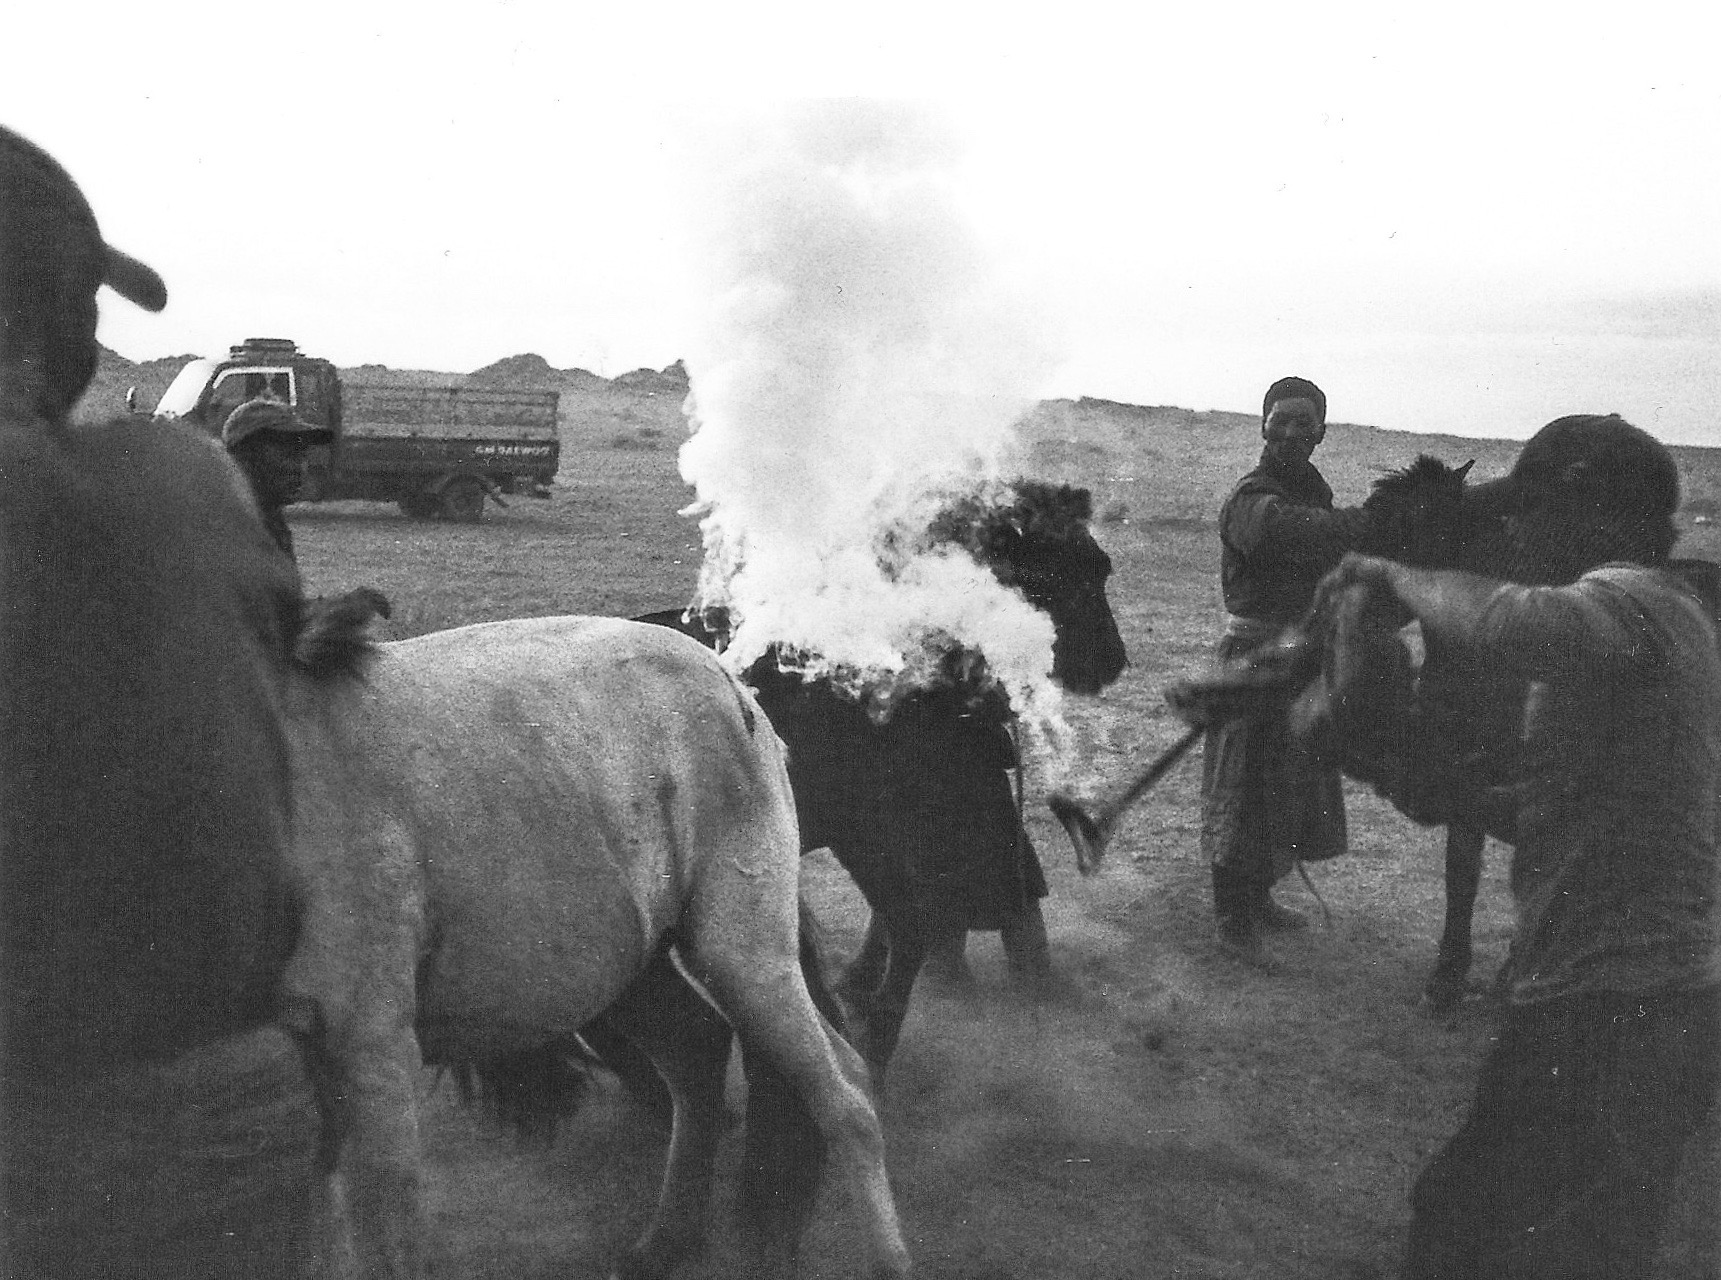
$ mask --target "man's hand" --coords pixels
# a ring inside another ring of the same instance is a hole
[[[1394,563],[1383,558],[1352,552],[1344,555],[1337,567],[1327,574],[1318,587],[1317,600],[1353,585],[1364,584],[1372,589],[1392,591]]]
[[[1401,567],[1388,559],[1348,552],[1336,568],[1327,574],[1317,586],[1309,617],[1331,617],[1338,598],[1353,587],[1363,587],[1371,609],[1389,608],[1390,613],[1397,616],[1400,625],[1410,620],[1410,611],[1404,607],[1398,593],[1398,574]]]

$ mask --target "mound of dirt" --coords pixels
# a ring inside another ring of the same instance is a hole
[[[683,362],[679,360],[661,370],[643,368],[619,375],[611,381],[613,387],[650,395],[663,395],[685,397],[689,387],[689,380]]]

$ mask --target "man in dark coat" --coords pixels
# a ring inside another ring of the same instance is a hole
[[[1522,723],[1523,760],[1504,804],[1466,804],[1497,813],[1496,833],[1514,843],[1511,880],[1519,922],[1504,978],[1507,1008],[1482,1071],[1470,1118],[1418,1179],[1414,1192],[1406,1280],[1622,1280],[1649,1275],[1684,1150],[1714,1101],[1721,1072],[1721,660],[1708,606],[1669,566],[1679,488],[1676,465],[1660,443],[1616,416],[1579,416],[1551,422],[1526,444],[1508,478],[1480,490],[1504,510],[1515,546],[1545,586],[1524,586],[1351,556],[1321,589],[1336,592],[1360,584],[1403,607],[1429,635],[1530,682]]]
[[[1211,867],[1219,943],[1250,964],[1267,962],[1261,931],[1304,928],[1304,918],[1272,901],[1271,886],[1297,863],[1333,857],[1345,851],[1346,831],[1340,775],[1289,742],[1283,716],[1215,723],[1205,735],[1202,792],[1202,849]],[[1221,665],[1248,652],[1305,614],[1320,580],[1361,537],[1366,521],[1359,510],[1334,510],[1331,489],[1309,458],[1326,433],[1326,398],[1320,388],[1305,379],[1289,376],[1274,383],[1264,396],[1261,431],[1265,444],[1258,466],[1239,481],[1220,511],[1222,591],[1229,622],[1216,652]]]
[[[228,417],[222,429],[222,441],[249,480],[268,531],[289,558],[295,558],[291,532],[284,516],[284,507],[295,500],[303,485],[304,456],[312,445],[330,441],[330,430],[298,419],[286,403],[272,398],[257,398],[239,405]]]

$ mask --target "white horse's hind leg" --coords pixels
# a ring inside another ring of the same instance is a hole
[[[734,1026],[746,1052],[776,1070],[807,1109],[824,1142],[829,1172],[866,1219],[870,1255],[869,1276],[903,1277],[909,1274],[909,1261],[885,1167],[883,1131],[866,1086],[867,1070],[859,1055],[819,1016],[800,972],[793,933],[793,885],[788,886],[787,930],[778,919],[773,940],[753,934],[744,938],[734,925],[747,917],[730,917],[727,937],[696,936],[690,958],[696,974]],[[756,1121],[749,1098],[749,1126]],[[760,915],[776,917],[779,913],[768,909]],[[764,923],[755,915],[748,925]]]

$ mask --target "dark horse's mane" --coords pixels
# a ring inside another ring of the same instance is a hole
[[[967,495],[950,503],[930,522],[927,533],[932,543],[961,545],[984,564],[1008,560],[1011,551],[1024,540],[1063,542],[1084,534],[1092,515],[1091,491],[1074,486],[1018,477],[1007,486],[1012,501],[1000,503],[988,495]]]
[[[1093,512],[1091,491],[1076,486],[1018,477],[999,492],[966,495],[947,504],[929,523],[924,537],[931,546],[961,546],[981,565],[993,571],[1003,583],[1018,585],[1024,559],[1036,555],[1072,555],[1082,543],[1093,544],[1088,526]],[[995,685],[980,655],[954,645],[941,664],[941,679],[968,696],[997,703],[997,715],[1008,702],[1003,690]]]
[[[1101,585],[1111,566],[1088,529],[1093,507],[1089,489],[1021,477],[949,500],[919,529],[892,529],[881,536],[873,548],[882,573],[893,579],[915,555],[944,548],[961,548],[1006,585],[1020,588],[1030,604],[1049,613],[1064,625],[1042,597],[1067,591],[1073,575],[1094,574]],[[879,718],[890,718],[899,704],[956,694],[961,699],[989,705],[997,717],[1008,718],[1008,699],[978,652],[950,640],[937,653],[936,668],[918,673],[913,686],[865,690],[838,676],[831,685],[853,700],[867,701]],[[688,611],[721,647],[733,621],[723,606],[708,606]],[[806,655],[773,646],[769,662],[785,671],[797,668]],[[1042,583],[1038,599],[1023,580],[1029,561],[1056,581],[1049,589]],[[1116,676],[1113,670],[1098,679],[1101,685]]]
[[[1464,508],[1465,483],[1474,460],[1455,468],[1433,455],[1419,454],[1408,466],[1383,472],[1375,481],[1361,508],[1370,520],[1362,551],[1412,563],[1440,565],[1454,558],[1472,530]]]
[[[1384,471],[1371,487],[1369,496],[1364,503],[1365,509],[1376,508],[1392,503],[1419,497],[1432,489],[1446,488],[1456,483],[1461,486],[1473,461],[1454,468],[1441,459],[1429,454],[1419,454],[1408,466]]]

